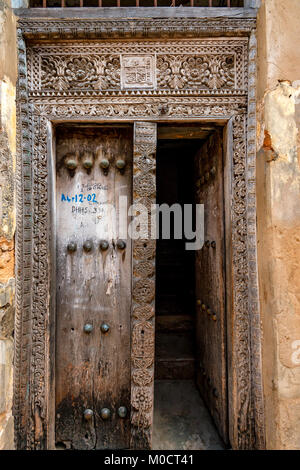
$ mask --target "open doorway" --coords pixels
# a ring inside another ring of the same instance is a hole
[[[204,230],[205,242],[201,250],[186,250],[186,238],[177,239],[174,230],[174,216],[171,210],[171,239],[163,239],[161,223],[156,256],[156,335],[154,427],[153,449],[223,449],[227,443],[227,397],[225,303],[225,273],[223,168],[222,131],[212,126],[173,126],[161,125],[158,129],[157,168],[157,204],[178,204],[183,208],[185,204],[204,204]]]

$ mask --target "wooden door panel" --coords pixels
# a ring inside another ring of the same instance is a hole
[[[223,170],[222,143],[221,132],[217,130],[202,146],[195,159],[195,168],[197,193],[196,202],[204,204],[205,242],[203,248],[196,253],[196,282],[197,316],[196,326],[197,336],[197,383],[222,437],[227,443],[227,381],[226,358],[225,303],[225,266],[224,221]]]
[[[128,128],[102,128],[66,129],[58,132],[57,143],[56,216],[56,296],[56,441],[68,447],[79,449],[129,448],[130,432],[129,416],[130,402],[130,320],[131,298],[131,242],[127,239],[125,249],[118,249],[118,221],[109,205],[115,208],[118,214],[119,195],[127,196],[130,205],[132,189],[132,130]],[[116,159],[123,159],[127,162],[124,170],[116,169]],[[117,409],[123,405],[128,411],[126,417],[120,418]],[[100,415],[103,408],[109,409],[111,414],[106,420]],[[109,246],[105,251],[100,248],[100,240],[108,241]],[[103,159],[109,162],[109,169],[101,168],[100,163]],[[110,328],[105,334],[100,327],[106,323]],[[93,414],[88,420],[84,410],[92,410]],[[65,166],[75,166],[74,170]],[[92,168],[84,168],[89,166],[92,161]]]

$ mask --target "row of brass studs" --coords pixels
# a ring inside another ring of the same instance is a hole
[[[93,242],[90,240],[88,240],[83,243],[83,248],[85,252],[90,252],[93,250],[94,246]],[[101,240],[99,243],[99,247],[101,251],[107,251],[109,247],[109,242],[105,240]],[[67,245],[67,249],[69,253],[72,253],[77,251],[77,246],[76,242],[71,242]],[[117,248],[120,250],[124,250],[126,247],[126,242],[123,240],[118,240],[116,244]]]
[[[100,415],[103,420],[107,420],[110,419],[111,415],[111,410],[108,408],[102,408],[100,412]],[[93,418],[94,414],[93,410],[91,409],[86,409],[83,414],[86,421],[90,421]],[[125,418],[127,415],[127,408],[124,406],[120,406],[117,411],[119,417],[121,418]]]
[[[100,327],[101,332],[104,334],[108,333],[109,329],[110,331],[110,326],[105,322],[103,322]],[[90,334],[93,330],[93,325],[89,323],[86,323],[84,326],[83,330],[86,334]]]
[[[100,415],[103,420],[108,420],[111,416],[111,412],[109,408],[102,408],[100,412]],[[92,409],[86,409],[83,414],[86,421],[90,421],[93,417],[94,413]],[[117,411],[119,417],[121,418],[125,418],[127,414],[127,408],[123,406],[120,406]],[[103,322],[102,323],[100,327],[102,333],[105,334],[110,330],[110,326],[107,323]],[[93,325],[88,323],[86,324],[85,324],[83,329],[85,333],[90,334],[93,330]]]
[[[101,408],[100,415],[103,420],[108,420],[111,416],[111,411],[107,408]],[[93,417],[94,413],[92,409],[87,409],[83,412],[85,421],[90,421]],[[91,240],[87,240],[83,245],[84,251],[90,252],[93,248],[93,243]],[[127,414],[127,410],[125,406],[120,406],[117,411],[120,418],[125,418]],[[107,334],[110,330],[110,326],[106,322],[102,322],[100,329],[103,334]],[[83,330],[86,334],[90,334],[93,330],[93,325],[89,323],[86,323],[83,328]],[[101,240],[99,246],[102,251],[106,251],[109,247],[109,243],[105,240]],[[69,252],[75,252],[77,249],[77,244],[74,242],[70,242],[67,248]],[[118,240],[117,247],[122,250],[126,248],[126,242],[122,240]]]
[[[67,154],[64,158],[64,164],[67,169],[71,171],[75,171],[78,166],[79,161],[77,156],[73,154]],[[90,170],[94,165],[94,157],[92,153],[86,152],[83,157],[81,161],[82,165],[86,170]],[[100,162],[100,167],[106,175],[108,171],[110,166],[110,161],[104,158]],[[125,159],[117,159],[115,163],[115,167],[121,172],[125,169],[126,163]]]
[[[213,320],[215,321],[217,320],[217,316],[215,312],[214,312],[200,300],[198,298],[197,303],[197,305],[202,307],[201,308],[201,309],[204,313],[206,310],[207,315]]]
[[[215,177],[216,173],[216,169],[215,166],[213,166],[210,171],[207,171],[204,176],[203,176],[196,181],[196,186],[199,188],[209,182],[209,180],[210,180]]]
[[[206,240],[204,244],[205,247],[207,248],[212,247],[214,250],[216,247],[216,243],[215,241],[211,241],[211,242],[208,240]]]
[[[208,387],[212,389],[213,396],[216,398],[220,397],[219,396],[217,389],[212,385],[210,377],[208,376],[204,367],[200,363],[200,374],[201,372],[204,378],[205,376],[206,380],[206,384],[207,382]]]

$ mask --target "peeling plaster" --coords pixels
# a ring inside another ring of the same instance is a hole
[[[257,113],[258,118],[257,133],[257,190],[258,254],[259,278],[262,323],[263,329],[263,366],[267,443],[267,449],[300,449],[300,364],[298,358],[300,351],[300,176],[300,106],[300,63],[299,48],[294,47],[296,34],[299,34],[300,1],[288,0],[284,4],[278,0],[265,0],[259,15],[258,27],[259,63],[258,90],[259,99]]]

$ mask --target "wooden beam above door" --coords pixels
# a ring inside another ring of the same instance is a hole
[[[212,126],[207,126],[203,127],[198,125],[192,126],[191,125],[187,126],[182,125],[178,126],[173,126],[166,125],[162,126],[158,126],[158,140],[162,140],[185,139],[197,139],[204,140],[216,129]]]

